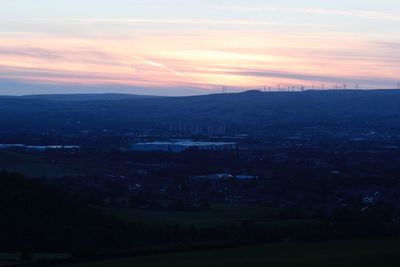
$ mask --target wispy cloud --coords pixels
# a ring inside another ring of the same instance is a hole
[[[284,7],[264,6],[216,6],[216,9],[245,11],[262,12],[271,12],[294,13],[312,14],[319,15],[347,16],[368,19],[379,20],[400,21],[400,12],[395,11],[391,12],[368,11],[366,10],[344,10],[338,9],[316,8],[288,8]]]
[[[192,86],[215,89],[222,85],[246,88],[260,86],[264,84],[277,85],[347,82],[367,83],[372,87],[385,87],[394,83],[398,76],[400,65],[398,54],[399,43],[394,39],[376,38],[372,40],[367,37],[327,31],[303,31],[296,29],[282,31],[276,27],[274,31],[266,27],[231,28],[217,27],[191,27],[175,31],[176,27],[171,27],[166,30],[158,27],[133,27],[129,24],[121,39],[103,32],[97,39],[82,34],[72,37],[67,34],[51,35],[47,36],[35,33],[19,36],[0,36],[0,78],[47,84],[72,84],[97,85],[117,84],[127,86],[147,86],[151,87]],[[88,19],[86,23],[106,23],[114,21],[123,23],[147,23],[154,20],[106,20]],[[81,27],[80,19],[67,20],[76,26]],[[111,29],[100,24],[101,27],[85,27],[90,30],[101,28]],[[62,24],[64,19],[48,20]],[[175,20],[170,23],[183,23],[183,20]],[[165,20],[157,20],[153,22],[162,24]],[[34,21],[46,24],[45,20]],[[197,19],[191,23],[200,23]],[[300,11],[304,12],[320,12],[318,11]],[[43,25],[38,25],[39,30]]]
[[[329,74],[322,75],[307,73],[298,73],[294,71],[285,71],[263,70],[241,69],[227,72],[231,75],[237,75],[255,77],[276,78],[280,78],[299,81],[307,81],[307,83],[313,82],[320,83],[346,83],[350,84],[355,83],[359,83],[373,85],[378,85],[389,81],[379,76],[373,77],[349,76],[343,76],[327,75]]]
[[[349,16],[370,19],[383,20],[400,21],[400,13],[396,12],[391,13],[387,12],[383,12],[363,11],[352,11],[333,9],[324,9],[312,8],[309,8],[305,9],[295,9],[291,10],[294,12],[303,13],[313,14],[324,15],[330,15]]]
[[[242,26],[280,26],[311,27],[327,27],[328,25],[319,24],[303,23],[287,23],[270,21],[260,20],[252,20],[246,19],[240,20],[218,19],[134,19],[96,18],[23,18],[19,19],[0,19],[0,22],[14,22],[39,23],[53,23],[72,24],[70,23],[79,24],[154,24],[187,25],[223,25],[227,26],[231,25]]]
[[[151,66],[152,66],[163,69],[172,73],[178,76],[179,76],[183,77],[184,75],[182,73],[177,71],[162,64],[154,61],[148,60],[141,57],[135,56],[133,57],[142,61]]]

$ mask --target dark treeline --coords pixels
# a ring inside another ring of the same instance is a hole
[[[101,247],[111,246],[120,247],[131,244],[138,239],[131,239],[140,233],[145,226],[139,225],[128,226],[122,222],[110,217],[104,216],[81,203],[67,197],[61,192],[49,186],[36,181],[26,179],[19,174],[11,173],[1,173],[0,178],[0,208],[1,218],[0,225],[2,232],[0,239],[0,247],[2,251],[17,251],[25,247],[29,247],[36,251],[61,251],[91,247]]]

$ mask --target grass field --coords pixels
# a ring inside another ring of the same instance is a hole
[[[400,266],[400,239],[367,239],[365,240],[316,241],[306,241],[276,243],[267,245],[206,251],[168,254],[121,259],[98,262],[77,264],[73,265],[64,265],[64,267],[168,267],[270,267],[389,267]]]
[[[177,224],[185,226],[195,225],[199,227],[216,225],[226,223],[239,223],[244,220],[253,220],[259,222],[269,221],[270,215],[276,211],[275,209],[264,207],[228,204],[219,204],[217,205],[213,205],[209,208],[202,211],[161,211],[151,210],[129,209],[118,209],[100,208],[104,213],[116,216],[126,221],[137,222],[142,222],[148,224],[168,224],[172,225]]]
[[[30,177],[39,177],[46,176],[50,177],[73,176],[80,174],[75,170],[54,164],[44,157],[40,156],[8,151],[0,151],[0,171],[11,171],[18,172]]]
[[[5,266],[19,263],[20,255],[20,253],[0,253],[0,266]],[[44,259],[48,260],[61,259],[65,259],[69,257],[69,254],[61,253],[37,253],[32,255],[33,260],[37,260]]]
[[[19,259],[19,255],[17,254],[0,253],[0,266],[3,266],[12,264],[17,263]]]

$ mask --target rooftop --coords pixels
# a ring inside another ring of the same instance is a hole
[[[238,143],[232,142],[210,142],[198,141],[186,140],[183,140],[179,141],[167,141],[159,142],[161,141],[151,142],[143,142],[135,144],[137,145],[171,145],[186,146],[190,147],[195,146],[214,146],[231,145],[235,145]]]

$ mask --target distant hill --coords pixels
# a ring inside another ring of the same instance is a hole
[[[342,91],[332,90],[328,91],[306,91],[301,93],[248,91],[243,93],[229,94],[220,94],[185,97],[139,97],[116,99],[112,101],[105,100],[69,101],[56,102],[43,98],[0,98],[0,129],[6,130],[15,129],[41,130],[46,129],[91,130],[111,129],[120,130],[169,129],[171,123],[179,122],[195,122],[200,125],[223,124],[229,129],[241,132],[253,130],[257,131],[279,127],[306,127],[315,126],[354,127],[400,127],[400,90],[377,90],[373,91],[351,90]]]
[[[13,96],[0,96],[0,100],[1,98],[32,99],[36,99],[56,101],[95,101],[102,100],[106,101],[110,100],[136,99],[151,98],[157,98],[162,96],[137,95],[129,94],[105,93],[107,94],[47,94],[35,95]]]

